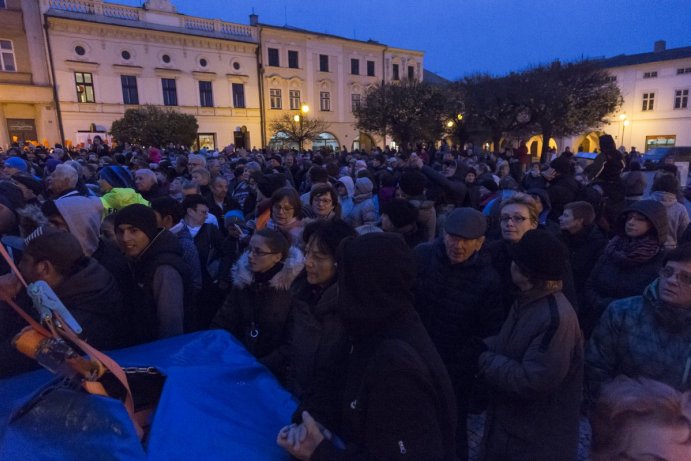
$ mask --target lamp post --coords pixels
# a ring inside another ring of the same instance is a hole
[[[301,114],[297,114],[292,117],[295,122],[299,122],[300,126],[299,149],[302,153],[303,143],[303,139],[304,135],[303,130],[303,120],[305,116],[310,110],[309,106],[305,102],[301,106]]]
[[[625,127],[628,126],[629,122],[627,119],[627,114],[623,113],[619,115],[619,118],[621,122],[622,128],[622,133],[620,142],[620,146],[624,146],[624,137]]]

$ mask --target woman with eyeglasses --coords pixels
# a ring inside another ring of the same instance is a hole
[[[225,329],[231,333],[262,363],[280,378],[284,371],[284,366],[287,356],[288,319],[292,308],[290,287],[304,267],[304,259],[300,250],[290,244],[280,231],[269,229],[263,229],[255,232],[250,241],[248,247],[232,268],[232,289],[211,323],[211,328]]]
[[[321,220],[329,220],[336,217],[340,218],[341,210],[338,198],[338,194],[334,188],[334,187],[327,183],[323,184],[318,184],[312,187],[309,197],[310,197],[309,202],[311,210],[315,218]]]
[[[668,232],[667,211],[662,203],[652,200],[641,200],[634,203],[621,213],[617,222],[617,233],[608,243],[586,282],[584,302],[579,313],[579,317],[585,336],[589,337],[607,306],[615,300],[637,295],[658,276],[664,255],[664,245]]]
[[[502,293],[505,311],[508,312],[515,299],[517,288],[511,279],[511,248],[520,241],[527,232],[539,228],[539,208],[534,198],[524,193],[515,193],[513,196],[501,202],[499,217],[501,236],[501,240],[496,240],[487,244],[487,250],[491,256],[492,264],[499,274],[505,288]],[[571,268],[567,261],[563,280],[563,292],[572,305],[576,305],[576,298]],[[549,257],[549,255],[535,255],[536,258]]]
[[[291,290],[295,302],[291,331],[290,355],[286,387],[300,402],[300,408],[295,413],[295,420],[305,409],[316,415],[328,426],[333,423],[337,410],[333,396],[337,395],[345,370],[342,365],[347,357],[347,338],[337,306],[338,294],[336,283],[339,268],[336,262],[337,249],[344,239],[356,236],[355,230],[342,220],[335,218],[330,220],[316,220],[306,226],[303,235],[305,246],[305,268],[293,283]]]
[[[293,187],[284,187],[277,190],[272,194],[270,204],[270,218],[267,223],[266,228],[280,231],[289,241],[290,245],[297,245],[300,241],[303,228],[302,217],[302,204],[298,193]]]

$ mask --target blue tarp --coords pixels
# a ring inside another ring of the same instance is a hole
[[[63,426],[26,428],[32,424],[31,418],[21,418],[9,426],[9,417],[43,386],[55,378],[46,371],[39,371],[0,381],[0,460],[50,459],[54,460],[101,459],[193,460],[197,459],[259,461],[288,460],[288,455],[274,443],[278,430],[289,422],[296,405],[294,399],[275,380],[232,336],[222,331],[208,331],[173,338],[109,353],[122,366],[155,366],[167,377],[153,421],[145,453],[136,442],[114,447],[107,452],[88,451],[87,433],[79,434],[79,424],[68,429]],[[112,399],[96,397],[103,406],[112,406],[115,422],[126,417],[121,405]],[[121,440],[129,440],[126,432]]]

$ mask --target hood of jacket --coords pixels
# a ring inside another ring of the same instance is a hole
[[[355,189],[353,198],[355,203],[358,203],[372,197],[373,184],[369,178],[364,177],[358,178],[355,182]]]
[[[91,256],[97,249],[99,242],[101,216],[103,209],[101,205],[101,201],[97,198],[90,198],[79,196],[69,196],[53,201],[68,227],[69,232],[73,234],[78,240],[86,256]]]
[[[651,193],[651,198],[661,203],[668,208],[672,206],[676,203],[678,203],[677,196],[673,193],[662,191],[656,191]]]
[[[338,252],[339,275],[338,284],[338,306],[348,333],[357,337],[369,336],[384,331],[388,325],[402,317],[409,311],[413,311],[413,294],[411,289],[415,279],[415,267],[412,252],[401,237],[392,233],[372,233],[343,241]]]
[[[337,186],[340,182],[344,186],[347,192],[347,197],[353,197],[355,193],[355,185],[352,178],[349,176],[343,176],[338,179],[338,180],[336,184]]]
[[[283,263],[283,267],[277,274],[273,276],[269,282],[270,286],[278,290],[288,290],[293,282],[298,277],[304,266],[304,257],[301,251],[297,247],[291,246],[287,256]],[[243,288],[252,284],[254,280],[254,275],[249,266],[249,253],[245,251],[234,265],[231,272],[234,287]]]
[[[655,200],[641,200],[634,202],[629,206],[620,214],[617,222],[620,234],[624,235],[624,228],[627,213],[633,211],[641,214],[647,218],[652,224],[656,231],[658,241],[664,245],[668,234],[668,226],[667,211],[664,205]]]

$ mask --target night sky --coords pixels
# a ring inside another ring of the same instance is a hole
[[[610,57],[622,54],[635,54],[652,51],[655,40],[666,40],[668,49],[691,46],[691,0],[383,0],[172,0],[179,13],[246,24],[253,8],[261,22],[281,26],[286,25],[363,40],[373,39],[391,46],[425,51],[425,68],[453,80],[478,71],[498,75],[558,59],[567,61],[585,57]],[[117,0],[112,2],[140,7],[143,0]]]

